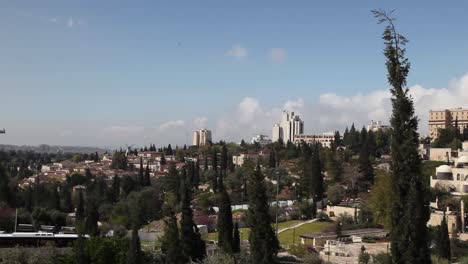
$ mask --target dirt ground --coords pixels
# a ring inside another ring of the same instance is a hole
[[[371,254],[375,254],[383,252],[387,252],[387,247],[390,243],[365,243],[359,242],[361,243],[353,243],[345,245],[345,251],[351,256],[347,257],[335,256],[331,255],[328,259],[328,255],[322,254],[325,252],[320,253],[321,258],[326,261],[330,260],[331,263],[336,264],[353,264],[358,263],[358,257],[361,251],[361,247],[364,245],[367,253]],[[324,251],[326,252],[326,248]]]

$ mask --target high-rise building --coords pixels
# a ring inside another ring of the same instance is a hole
[[[206,129],[202,129],[194,131],[193,136],[193,145],[198,146],[203,146],[209,144],[211,141],[212,143],[212,134],[210,130]]]
[[[439,134],[438,130],[446,128],[450,126],[455,126],[455,123],[458,123],[458,129],[462,132],[464,127],[468,125],[468,109],[464,108],[456,108],[454,109],[430,110],[429,115],[429,119],[428,123],[429,127],[429,136],[433,139],[437,138]]]
[[[299,134],[303,134],[304,126],[304,122],[300,118],[300,117],[293,112],[283,111],[281,121],[273,125],[272,138],[273,142],[277,142],[281,138],[285,144],[289,141],[294,142],[295,136]]]

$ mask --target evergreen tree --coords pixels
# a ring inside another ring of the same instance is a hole
[[[212,169],[213,169],[215,173],[214,172],[214,177],[212,180],[212,188],[215,193],[218,191],[218,176],[219,178],[218,172],[217,157],[217,153],[216,149],[213,149],[212,156]]]
[[[120,195],[120,179],[118,175],[114,175],[112,185],[111,199],[112,203],[114,203],[118,202]]]
[[[164,153],[162,153],[160,160],[160,165],[162,166],[166,165],[166,161]]]
[[[130,244],[127,254],[127,264],[139,264],[143,263],[143,253],[141,250],[141,246],[138,234],[138,229],[134,227],[133,229],[132,227],[132,232]]]
[[[58,185],[54,185],[52,195],[53,193],[52,202],[52,208],[57,210],[60,211],[61,207],[59,189]]]
[[[84,202],[83,193],[80,189],[78,192],[78,200],[75,215],[75,220],[77,224],[83,223],[85,215],[83,214],[85,213],[84,208]]]
[[[169,170],[167,175],[163,177],[162,181],[163,187],[166,191],[172,192],[177,197],[177,201],[180,201],[181,197],[180,189],[181,187],[181,179],[176,167],[175,163],[170,163],[169,168]]]
[[[311,178],[309,188],[310,198],[314,198],[314,200],[318,201],[322,199],[324,194],[323,177],[322,169],[323,167],[320,158],[320,148],[319,144],[315,144],[312,149],[314,150],[310,159],[311,167]]]
[[[231,201],[229,196],[222,183],[222,181],[219,185],[220,191],[218,195],[218,205],[219,209],[217,221],[218,237],[218,243],[222,251],[229,254],[233,253],[233,226],[231,206]],[[222,177],[219,178],[222,179]]]
[[[86,168],[85,171],[85,175],[86,181],[88,184],[91,183],[91,182],[93,178],[93,176],[90,169],[88,168]]]
[[[143,160],[140,156],[140,164],[138,178],[138,184],[139,186],[143,186],[144,180],[144,171],[143,164]]]
[[[341,136],[339,131],[337,131],[339,130],[335,131],[334,137],[334,141],[333,141],[335,146],[337,147],[342,146],[342,141]]]
[[[363,185],[362,187],[366,188],[368,184],[373,184],[374,182],[374,171],[370,155],[369,149],[368,138],[366,138],[362,145],[360,150],[358,164],[359,162],[359,171],[362,175]]]
[[[275,152],[272,150],[269,155],[269,168],[276,168],[276,161]]]
[[[146,186],[151,186],[150,172],[149,167],[149,161],[148,161],[145,169],[143,185]]]
[[[349,130],[347,126],[346,128],[343,135],[343,141],[342,141],[344,146],[348,146],[350,145],[349,140],[350,142],[349,134]]]
[[[177,224],[177,220],[172,211],[169,216],[169,217],[164,220],[166,226],[164,234],[161,240],[161,250],[164,257],[165,263],[183,264],[183,260],[180,258],[181,248],[180,243],[179,230]]]
[[[444,212],[443,219],[442,219],[440,227],[438,229],[438,237],[436,243],[436,251],[437,255],[441,257],[450,261],[451,259],[451,247],[448,229],[445,213],[445,210]]]
[[[88,234],[92,236],[96,236],[99,234],[98,225],[99,215],[97,207],[95,202],[93,198],[90,198],[93,196],[90,196],[87,200],[86,213],[85,228],[85,232]]]
[[[171,145],[172,144],[169,144],[166,151],[166,154],[170,156],[173,155],[173,151]]]
[[[75,263],[80,264],[86,264],[88,263],[85,251],[85,240],[83,236],[84,230],[84,203],[83,194],[81,190],[78,193],[78,202],[75,214],[75,225],[78,235],[77,241],[76,241],[74,249],[75,253]]]
[[[200,165],[198,157],[197,160],[194,164],[194,169],[193,186],[195,190],[197,190],[200,182]]]
[[[221,156],[221,171],[225,173],[226,173],[228,165],[228,151],[225,143],[223,141],[222,145]]]
[[[251,229],[251,232],[249,236],[250,248],[251,253],[250,256],[251,263],[262,264],[266,264],[275,263],[275,255],[277,254],[279,247],[279,243],[271,226],[271,221],[269,212],[268,197],[266,193],[266,188],[263,176],[258,163],[257,167],[253,175],[249,178],[248,187],[249,206],[248,211],[248,225]]]
[[[201,260],[206,253],[207,252],[196,251],[203,249],[199,246],[201,242],[201,238],[200,238],[195,231],[194,227],[196,226],[193,220],[193,214],[192,210],[190,206],[192,195],[191,190],[191,186],[187,186],[187,182],[185,168],[184,168],[182,172],[181,189],[181,211],[182,215],[181,220],[181,234],[180,238],[181,242],[181,255],[184,263],[190,260],[195,261]]]
[[[240,252],[240,245],[241,241],[240,238],[240,234],[239,229],[237,221],[234,226],[233,239],[233,253],[237,254],[238,253]]]
[[[391,13],[380,10],[374,10],[373,13],[380,23],[387,23],[383,34],[383,38],[386,46],[384,52],[386,58],[387,74],[388,81],[391,87],[393,112],[391,117],[392,135],[391,149],[392,161],[392,190],[393,194],[392,205],[392,216],[391,245],[392,259],[395,264],[405,263],[420,264],[431,263],[430,252],[428,244],[428,237],[427,224],[430,214],[427,187],[421,171],[421,160],[418,152],[419,136],[417,132],[418,120],[415,114],[413,103],[406,85],[406,79],[411,65],[405,55],[406,38],[398,33],[394,26],[394,19],[390,17]]]
[[[14,205],[14,196],[9,186],[10,179],[6,171],[2,165],[0,163],[0,202],[4,202],[9,205],[12,206]]]

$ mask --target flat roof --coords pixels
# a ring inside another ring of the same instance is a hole
[[[379,228],[366,228],[366,229],[346,230],[342,232],[342,235],[349,236],[363,235],[367,235],[379,233],[386,233],[388,232],[383,229]],[[334,232],[325,232],[321,233],[317,233],[307,234],[300,235],[300,237],[305,238],[329,238],[336,237],[336,233]]]

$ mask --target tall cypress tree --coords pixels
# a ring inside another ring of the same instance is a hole
[[[218,195],[218,205],[219,209],[217,221],[218,237],[218,242],[220,247],[222,251],[229,254],[233,253],[233,224],[231,206],[231,201],[229,195],[225,189],[221,180],[219,185],[220,191]],[[219,178],[222,179],[222,176]]]
[[[164,220],[166,226],[164,234],[160,241],[162,241],[161,248],[164,257],[165,263],[170,263],[179,264],[184,263],[180,257],[181,249],[180,243],[179,230],[177,224],[177,220],[173,212],[170,212],[169,217]]]
[[[199,237],[195,231],[195,224],[193,220],[193,214],[192,210],[190,206],[192,195],[192,190],[191,186],[187,186],[187,174],[184,167],[182,172],[181,189],[180,187],[181,195],[181,211],[182,215],[181,222],[181,256],[184,262],[184,263],[190,260],[195,261],[201,260],[206,254],[206,252],[200,252],[204,249],[199,245],[204,241],[200,241],[202,237]]]
[[[87,200],[86,213],[85,228],[85,232],[90,235],[92,236],[96,236],[99,234],[98,225],[99,215],[95,200],[94,200],[91,195]]]
[[[151,186],[150,172],[149,167],[149,162],[148,160],[145,170],[144,177],[143,186]]]
[[[237,221],[234,226],[233,237],[233,253],[239,253],[240,251],[240,242],[241,244],[240,238],[240,234],[239,229]]]
[[[363,183],[360,185],[363,187],[367,187],[369,183],[370,184],[374,184],[374,171],[370,155],[369,144],[369,137],[366,137],[361,147],[360,154],[359,152],[358,167],[359,171],[362,175],[362,177]]]
[[[438,229],[438,236],[436,246],[437,255],[438,255],[442,258],[446,259],[450,261],[451,259],[451,247],[448,229],[446,218],[445,211],[444,212],[443,219],[442,219],[440,227]]]
[[[228,151],[225,142],[222,143],[221,158],[221,171],[225,173],[227,171],[228,163]]]
[[[387,24],[382,36],[385,44],[384,54],[386,58],[387,74],[388,81],[391,85],[392,103],[393,109],[391,118],[392,132],[391,150],[392,160],[392,190],[393,194],[392,205],[392,213],[391,248],[393,263],[397,264],[404,263],[422,264],[431,263],[430,252],[428,244],[428,237],[427,224],[430,215],[429,208],[428,191],[421,172],[421,160],[418,152],[419,136],[417,132],[418,122],[414,109],[413,102],[406,84],[406,79],[411,65],[405,55],[405,46],[407,39],[396,31],[394,24],[395,19],[388,13],[382,10],[373,10],[373,15],[377,18],[379,23]]]
[[[84,203],[83,194],[81,190],[78,193],[78,202],[75,214],[75,227],[77,231],[78,235],[78,238],[74,246],[75,256],[75,262],[78,264],[84,264],[88,263],[85,251],[85,243],[83,235],[84,231]]]
[[[218,191],[218,176],[219,178],[218,172],[217,153],[216,149],[213,149],[212,158],[212,169],[215,171],[214,176],[212,180],[212,188],[215,193]]]
[[[250,256],[251,263],[262,264],[266,264],[275,263],[275,255],[277,254],[279,247],[279,243],[271,225],[271,218],[269,212],[268,198],[266,192],[266,188],[263,175],[260,169],[260,165],[257,163],[257,167],[253,175],[249,178],[248,187],[249,206],[248,211],[248,225],[251,229],[251,232],[249,236],[250,248],[251,253]]]
[[[141,245],[138,233],[138,229],[134,226],[132,229],[132,233],[131,237],[130,244],[127,254],[127,264],[139,264],[143,263],[143,254],[141,250]]]
[[[143,160],[140,156],[140,164],[138,178],[138,185],[139,187],[143,186],[144,178],[144,171],[143,164]]]
[[[312,148],[312,155],[310,159],[311,169],[311,179],[309,183],[310,193],[310,198],[314,198],[314,201],[318,201],[322,199],[324,193],[323,178],[322,167],[323,169],[322,163],[320,159],[320,148],[319,144],[315,144]]]
[[[112,203],[114,203],[118,202],[120,195],[120,179],[118,175],[114,175],[112,184],[111,193],[111,199]]]

